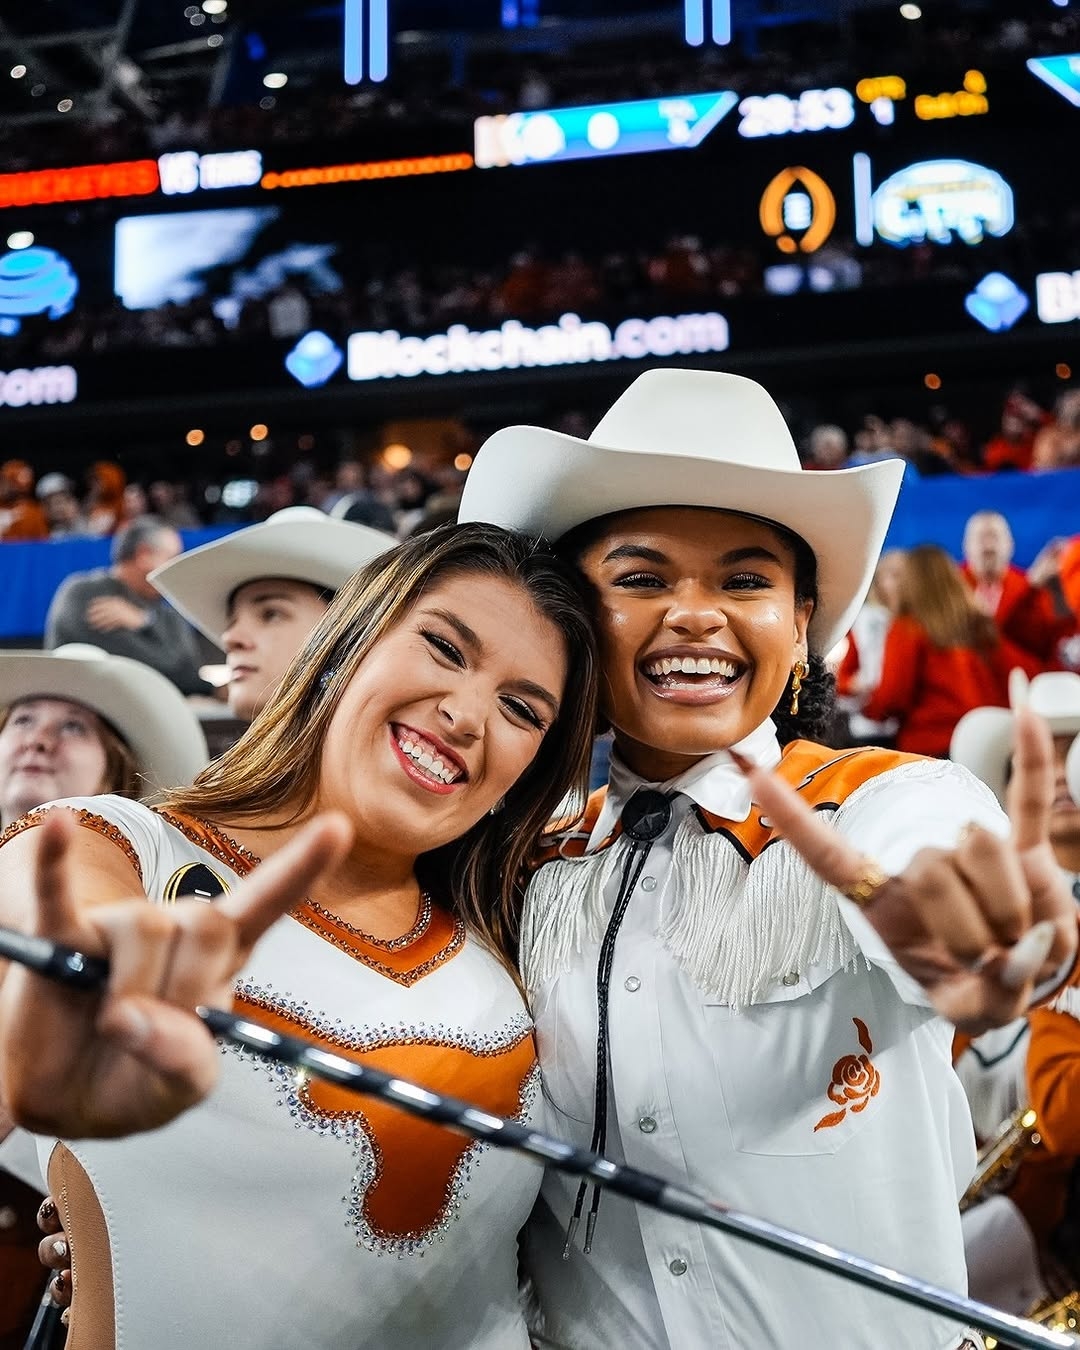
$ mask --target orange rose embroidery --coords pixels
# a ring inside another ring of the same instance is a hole
[[[835,1063],[832,1073],[832,1080],[827,1090],[828,1099],[843,1109],[824,1115],[814,1127],[814,1131],[834,1127],[843,1121],[848,1111],[860,1112],[865,1109],[870,1099],[878,1093],[880,1086],[880,1075],[870,1059],[873,1049],[872,1040],[865,1024],[860,1018],[853,1018],[859,1041],[865,1053],[858,1055],[844,1055]]]

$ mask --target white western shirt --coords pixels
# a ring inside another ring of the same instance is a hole
[[[950,1062],[952,1030],[929,1006],[924,993],[900,968],[857,908],[818,881],[783,842],[771,844],[750,866],[725,835],[704,831],[693,805],[733,821],[746,821],[752,807],[744,779],[722,752],[662,787],[677,792],[671,824],[649,854],[617,939],[610,989],[608,1155],[750,1212],[957,1291],[967,1287],[957,1201],[974,1170],[974,1141],[967,1104]],[[535,1334],[541,1344],[576,1350],[774,1350],[785,1345],[806,1350],[943,1350],[960,1344],[965,1328],[769,1251],[606,1194],[590,1255],[583,1254],[584,1220],[566,1261],[562,1253],[578,1182],[550,1170],[526,1233],[525,1253],[542,1314]],[[526,901],[522,959],[537,1028],[549,1129],[588,1147],[592,1126],[597,1024],[596,975],[599,947],[615,898],[628,845],[622,839],[605,850],[548,864],[535,876]],[[927,759],[871,776],[831,813],[833,824],[888,871],[900,871],[923,846],[950,847],[969,820],[1003,834],[1008,822],[987,789],[959,766]],[[640,782],[615,758],[607,810],[589,842],[594,851]],[[762,764],[780,759],[771,722],[740,747]]]

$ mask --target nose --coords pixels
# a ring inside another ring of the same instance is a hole
[[[253,644],[252,634],[240,620],[233,620],[222,635],[222,649],[227,653],[234,651],[249,650]]]
[[[692,637],[700,637],[726,627],[728,621],[714,591],[696,581],[686,580],[675,589],[664,619],[665,626],[674,633]]]
[[[483,737],[485,724],[485,701],[480,690],[472,686],[466,681],[461,681],[443,695],[438,704],[438,712],[444,733],[448,738],[455,738],[461,743],[477,741]]]

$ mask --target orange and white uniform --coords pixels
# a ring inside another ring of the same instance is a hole
[[[541,1177],[540,1166],[328,1085],[227,1046],[219,1084],[206,1101],[160,1130],[114,1141],[79,1141],[56,1150],[50,1180],[71,1192],[91,1186],[99,1211],[89,1222],[108,1231],[106,1260],[80,1240],[86,1207],[71,1213],[68,1227],[76,1271],[73,1331],[79,1350],[187,1350],[227,1346],[233,1350],[352,1350],[363,1346],[474,1350],[527,1350],[529,1342],[519,1304],[517,1235],[533,1204]],[[273,925],[237,981],[236,1008],[275,1027],[520,1120],[528,1115],[538,1081],[531,1021],[513,979],[452,915],[425,905],[412,932],[392,942],[376,942],[307,903]],[[170,897],[191,864],[204,864],[228,888],[257,861],[215,828],[112,796],[70,800],[84,824],[109,836],[137,867],[150,897]],[[113,1327],[86,1323],[79,1294],[111,1279]],[[54,1145],[41,1142],[43,1168]]]
[[[1035,1109],[1040,1143],[1025,1153],[1004,1194],[992,1195],[964,1213],[964,1229],[972,1291],[997,1306],[1023,1314],[1049,1294],[1041,1270],[1041,1259],[1050,1249],[1055,1230],[1065,1217],[1072,1175],[1080,1158],[1080,967],[1050,1003],[1013,1022],[970,1041],[958,1037],[956,1067],[970,1101],[976,1134],[982,1143],[994,1138],[1003,1123],[1027,1106]],[[1076,892],[1079,878],[1067,873],[1066,878]]]
[[[957,1202],[975,1167],[974,1139],[967,1103],[950,1061],[951,1033],[857,908],[817,878],[751,803],[746,783],[725,753],[717,753],[661,788],[674,793],[672,820],[646,859],[616,941],[610,988],[608,1154],[631,1165],[701,1189],[720,1201],[961,1292],[967,1282]],[[728,1236],[607,1196],[600,1207],[591,1254],[582,1252],[585,1223],[562,1259],[577,1184],[549,1171],[524,1244],[542,1315],[533,1338],[559,1350],[686,1350],[772,1350],[776,1348],[948,1350],[966,1343],[967,1329]],[[629,847],[618,835],[619,811],[641,782],[615,757],[607,795],[595,797],[587,821],[532,878],[523,921],[522,971],[534,1006],[548,1128],[587,1147],[592,1125],[597,1033],[596,962]],[[838,751],[802,741],[780,751],[769,721],[736,748],[785,777],[824,818],[888,871],[900,871],[923,846],[952,846],[969,820],[1005,835],[1008,823],[989,790],[957,765],[879,750]]]

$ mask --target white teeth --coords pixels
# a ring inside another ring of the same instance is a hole
[[[431,776],[447,784],[454,782],[462,775],[456,768],[443,762],[441,758],[430,751],[421,743],[414,740],[407,733],[397,741],[403,752]]]
[[[715,658],[695,657],[661,658],[645,667],[645,673],[653,678],[674,673],[701,675],[715,674],[731,679],[737,677],[738,671],[734,663]]]

